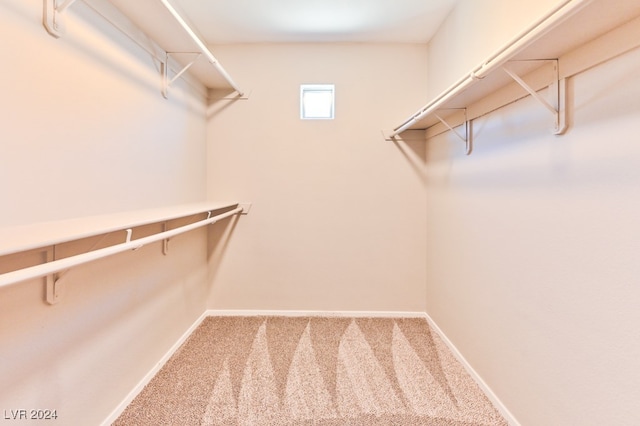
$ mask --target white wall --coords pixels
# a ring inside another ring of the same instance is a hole
[[[67,35],[60,39],[49,36],[42,24],[42,0],[3,2],[1,18],[6,39],[1,46],[3,77],[0,81],[2,113],[0,117],[3,151],[0,161],[0,191],[4,208],[0,210],[0,226],[19,224],[200,201],[205,197],[205,181],[203,107],[202,96],[185,92],[186,84],[180,81],[167,102],[160,94],[159,64],[80,2],[69,10]],[[95,26],[109,33],[101,33]]]
[[[514,37],[539,19],[546,13],[561,2],[557,0],[458,0],[457,5],[440,27],[429,44],[429,73],[428,90],[431,98],[439,94],[484,61],[489,56],[501,48]]]
[[[554,138],[548,130],[549,113],[530,97],[474,121],[474,153],[467,158],[458,139],[448,133],[428,141],[425,169],[428,177],[427,200],[427,311],[468,360],[523,425],[630,425],[639,423],[640,334],[638,326],[640,259],[640,197],[640,147],[637,126],[640,116],[640,86],[636,77],[640,69],[640,51],[636,50],[573,77],[569,80],[570,128],[566,135]],[[444,66],[449,57],[429,57]]]
[[[384,141],[381,130],[393,128],[424,100],[426,89],[426,48],[422,45],[307,44],[303,45],[250,45],[216,46],[216,54],[252,92],[248,100],[216,105],[209,109],[208,146],[209,197],[224,199],[232,197],[253,202],[252,212],[238,223],[223,258],[215,260],[209,307],[221,309],[333,310],[376,310],[423,311],[425,306],[425,203],[424,182],[393,143]],[[299,86],[304,83],[334,83],[336,87],[336,119],[332,121],[302,121],[299,117]]]
[[[200,94],[180,80],[168,101],[161,96],[157,63],[128,39],[88,11],[81,1],[69,10],[67,36],[57,40],[48,35],[42,25],[42,0],[9,0],[0,4],[0,27],[4,36],[0,49],[2,69],[0,108],[1,149],[0,162],[0,227],[205,200],[205,105]],[[207,266],[207,232],[199,231],[172,239],[169,257],[161,255],[159,243],[73,269],[64,274],[65,295],[57,306],[45,304],[42,279],[0,288],[0,410],[57,409],[57,424],[72,425],[99,424],[205,309]],[[0,270],[7,270],[31,258],[43,257],[39,252],[0,258]]]

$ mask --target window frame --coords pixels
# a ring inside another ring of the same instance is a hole
[[[335,84],[300,84],[300,119],[305,120],[331,120],[335,119]],[[314,92],[319,93],[329,93],[331,94],[329,110],[329,116],[314,116],[308,115],[308,111],[305,110],[305,94]]]

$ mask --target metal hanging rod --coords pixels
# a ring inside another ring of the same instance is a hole
[[[194,223],[138,239],[131,239],[131,234],[130,229],[126,229],[125,242],[112,246],[57,260],[2,274],[0,274],[0,287],[7,286],[35,278],[43,277],[86,263],[130,250],[136,250],[144,246],[157,241],[165,240],[172,237],[216,222],[231,216],[242,213],[246,214],[249,211],[247,205],[239,205],[238,207],[230,211],[211,217],[209,212],[209,218]]]

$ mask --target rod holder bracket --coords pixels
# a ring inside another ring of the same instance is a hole
[[[61,299],[63,291],[63,287],[62,282],[58,279],[57,274],[50,274],[45,277],[46,281],[46,300],[48,304],[53,305],[58,303]]]
[[[238,206],[242,208],[242,211],[239,213],[242,215],[247,215],[251,209],[252,205],[253,204],[249,202],[245,202],[243,203],[239,203]]]
[[[43,24],[48,33],[54,37],[59,38],[64,34],[65,28],[63,15],[67,8],[71,6],[77,0],[43,0]]]
[[[53,273],[45,276],[45,299],[48,304],[53,305],[57,304],[61,299],[63,291],[62,283],[59,279],[59,275],[57,273]],[[50,262],[55,260],[55,248],[51,247],[46,250],[46,262]]]
[[[48,33],[52,36],[56,38],[60,38],[64,32],[65,29],[63,20],[60,15],[56,10],[56,0],[44,0],[43,15],[43,24]]]
[[[169,243],[170,239],[168,238],[166,238],[162,240],[162,254],[166,256],[168,255],[169,251]],[[167,223],[165,222],[162,227],[162,231],[165,232],[168,230]]]

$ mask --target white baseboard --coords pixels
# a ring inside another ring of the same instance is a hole
[[[478,385],[485,394],[508,422],[510,426],[521,426],[519,422],[467,361],[456,347],[447,337],[433,319],[426,312],[372,311],[305,311],[283,310],[214,310],[206,310],[167,352],[161,359],[145,376],[107,418],[101,426],[107,426],[114,422],[171,357],[205,319],[211,316],[278,316],[301,317],[350,317],[361,318],[366,317],[389,318],[425,318],[431,326]]]
[[[144,388],[153,378],[164,365],[204,320],[208,315],[206,310],[185,332],[146,375],[143,378],[125,398],[102,423],[101,426],[109,426],[122,414],[127,407]]]
[[[507,421],[510,426],[521,426],[520,424],[514,416],[475,370],[464,357],[453,343],[448,338],[433,319],[426,313],[422,313],[422,317],[426,318],[428,322],[433,329],[439,336],[447,346],[452,353],[463,366],[496,408]]]
[[[207,316],[278,316],[301,317],[353,317],[360,318],[369,317],[392,318],[397,318],[401,317],[408,318],[423,318],[425,314],[421,312],[377,311],[320,311],[276,310],[217,310],[213,309],[206,312]]]

